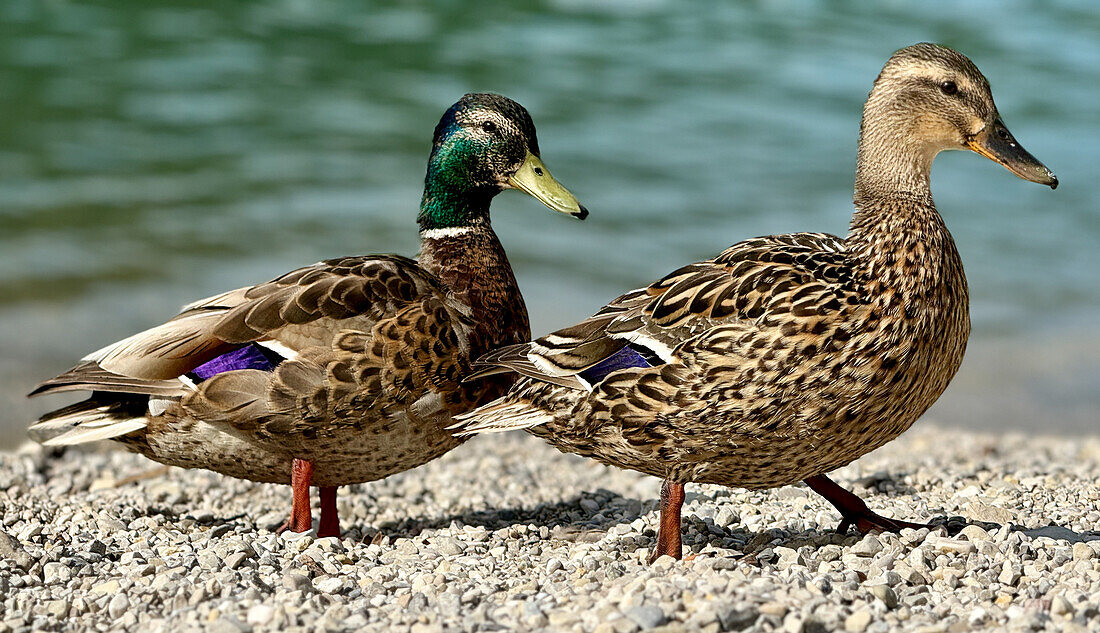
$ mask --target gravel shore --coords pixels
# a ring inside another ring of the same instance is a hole
[[[140,457],[113,450],[68,451],[58,458],[34,446],[0,457],[0,630],[283,631],[412,631],[574,630],[601,633],[648,631],[837,631],[1100,630],[1100,438],[1073,439],[971,434],[924,425],[836,474],[835,480],[864,496],[873,510],[903,519],[951,521],[952,537],[943,528],[863,537],[834,535],[839,516],[828,503],[802,486],[759,492],[690,485],[684,509],[684,543],[693,560],[644,562],[653,541],[659,481],[562,454],[525,434],[477,438],[434,463],[381,482],[341,489],[342,540],[272,533],[290,507],[289,489],[222,478],[211,473],[162,468]]]

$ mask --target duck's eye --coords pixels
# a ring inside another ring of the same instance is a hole
[[[481,123],[481,127],[486,133],[495,135],[498,131],[498,126],[492,121],[485,121]]]
[[[955,82],[951,81],[945,81],[940,84],[940,88],[942,92],[946,95],[954,95],[958,93],[958,88]]]

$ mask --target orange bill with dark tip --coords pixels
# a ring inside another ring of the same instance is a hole
[[[967,138],[966,143],[967,148],[1005,167],[1020,178],[1049,186],[1054,190],[1058,185],[1058,179],[1051,171],[1017,142],[998,117],[992,124],[986,126],[982,131]]]

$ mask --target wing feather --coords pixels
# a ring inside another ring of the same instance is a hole
[[[306,346],[330,344],[340,331],[348,329],[367,330],[386,314],[395,312],[421,293],[444,297],[447,292],[437,280],[420,269],[414,260],[398,256],[382,255],[330,260],[293,271],[275,280],[256,286],[241,288],[187,304],[178,315],[164,323],[124,339],[86,356],[78,366],[40,385],[33,394],[81,388],[126,391],[126,377],[141,379],[133,385],[137,393],[157,393],[169,387],[156,381],[169,381],[246,342],[270,340],[297,352]]]
[[[183,394],[183,384],[178,380],[147,380],[109,372],[92,361],[86,361],[58,376],[42,383],[28,395],[35,396],[43,394],[79,390],[107,391],[165,397],[174,397]]]
[[[825,234],[806,233],[763,237],[738,243],[712,259],[683,266],[645,288],[632,291],[618,297],[588,319],[525,344],[496,351],[478,360],[476,377],[510,370],[530,378],[574,388],[583,388],[579,380],[571,384],[570,379],[620,351],[627,342],[648,350],[663,363],[674,362],[678,347],[726,325],[753,322],[770,314],[787,313],[796,318],[817,319],[836,313],[858,301],[854,275],[846,259],[843,239]]]

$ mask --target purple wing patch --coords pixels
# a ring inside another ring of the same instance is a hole
[[[622,369],[633,368],[651,367],[660,362],[657,358],[652,362],[648,357],[652,354],[645,354],[650,350],[640,350],[629,344],[580,373],[580,377],[592,386],[599,383],[611,373]]]
[[[263,371],[272,371],[283,359],[277,354],[255,343],[250,343],[234,350],[221,355],[197,367],[186,375],[197,383],[204,381],[218,374],[230,371],[246,369],[257,369]]]

